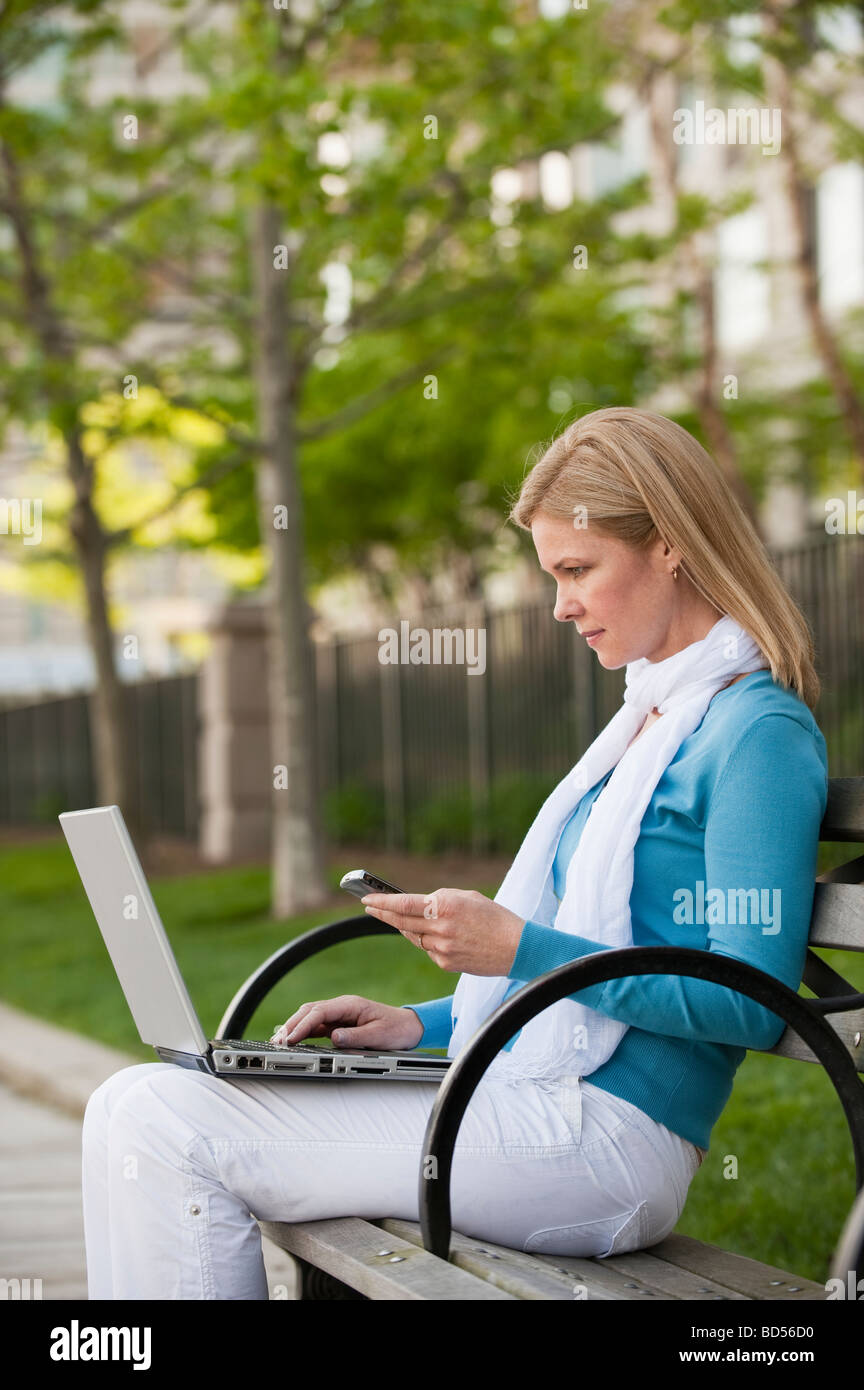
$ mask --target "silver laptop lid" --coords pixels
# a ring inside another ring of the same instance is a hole
[[[185,986],[119,807],[115,805],[64,813],[58,817],[91,906],[143,1043],[203,1055],[209,1045]]]

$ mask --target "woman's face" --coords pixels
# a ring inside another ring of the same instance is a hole
[[[617,669],[643,657],[657,663],[706,635],[720,616],[697,592],[679,569],[677,582],[670,571],[680,563],[680,554],[658,538],[649,550],[638,552],[622,541],[595,533],[590,527],[576,528],[570,520],[537,512],[531,529],[541,568],[553,575],[559,587],[553,616],[560,622],[573,622],[583,637],[596,629],[604,629],[591,645],[605,669]]]

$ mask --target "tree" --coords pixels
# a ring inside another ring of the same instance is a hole
[[[607,132],[617,120],[603,105],[600,79],[606,46],[591,14],[566,29],[527,19],[513,5],[487,0],[461,7],[458,16],[442,3],[349,6],[339,1],[325,5],[285,5],[263,15],[258,5],[242,5],[229,35],[207,34],[186,47],[208,90],[192,120],[201,129],[220,122],[225,133],[217,180],[233,187],[235,221],[227,213],[218,224],[248,248],[248,260],[225,248],[222,293],[253,298],[253,324],[225,322],[254,378],[257,507],[260,535],[270,557],[269,618],[273,765],[273,913],[279,917],[316,904],[325,897],[315,784],[314,701],[307,622],[301,456],[307,445],[337,436],[411,388],[436,401],[443,374],[474,353],[482,334],[514,312],[529,314],[546,287],[566,288],[573,306],[587,306],[586,340],[603,317],[601,284],[613,284],[620,247],[609,220],[626,198],[575,206],[553,217],[538,196],[524,200],[502,235],[501,210],[490,197],[490,180],[500,167],[529,166],[543,154]],[[331,413],[310,418],[309,404],[333,395],[315,389],[335,358],[343,369],[334,385],[350,384]],[[582,289],[571,265],[574,232],[592,249],[595,268],[590,288]],[[352,285],[351,306],[336,316],[322,285],[339,268]],[[214,380],[201,371],[188,375],[187,399],[214,396]],[[394,479],[409,505],[423,494],[423,476]],[[374,497],[394,523],[402,507],[378,490]],[[374,468],[359,470],[354,462],[353,485],[368,488]],[[382,136],[371,150],[362,146],[373,124]],[[202,186],[201,210],[214,207],[213,191]],[[433,486],[431,517],[446,490]],[[178,107],[175,118],[186,126],[190,108]],[[463,481],[472,478],[471,460],[462,460]]]
[[[135,528],[127,524],[113,527],[99,507],[100,450],[92,447],[93,434],[100,435],[102,453],[122,435],[140,431],[170,441],[173,417],[163,408],[141,414],[136,408],[140,367],[128,357],[112,365],[117,346],[158,317],[160,295],[143,271],[135,294],[130,294],[127,257],[113,248],[118,230],[137,223],[139,237],[150,238],[150,274],[160,258],[160,243],[152,237],[151,211],[170,190],[177,202],[195,164],[165,147],[150,145],[139,160],[138,179],[130,181],[122,167],[122,105],[94,99],[86,81],[94,60],[123,39],[109,6],[91,0],[33,5],[12,2],[0,9],[0,218],[7,230],[0,251],[0,344],[4,358],[4,388],[0,427],[38,425],[43,436],[58,441],[72,500],[67,523],[71,548],[29,555],[31,564],[74,559],[80,578],[96,680],[90,703],[90,726],[98,800],[120,806],[138,844],[144,847],[148,827],[140,821],[125,702],[111,620],[107,573],[112,555],[131,541]],[[34,64],[60,51],[64,74],[55,92],[32,107],[27,78]],[[199,488],[236,465],[221,448],[193,484]],[[113,420],[109,430],[88,429],[87,410],[102,400]],[[156,510],[163,517],[187,495],[192,485],[184,482]],[[139,512],[138,526],[149,519]]]
[[[812,3],[805,7],[766,0],[763,10],[764,35],[762,41],[765,96],[783,112],[783,137],[779,156],[783,163],[787,201],[795,239],[794,264],[802,302],[814,346],[833,393],[864,478],[864,407],[831,326],[821,305],[809,194],[813,186],[812,164],[804,158],[796,125],[801,122],[804,104],[799,93],[807,93],[809,85],[803,74],[812,61],[814,49],[823,53],[831,46],[818,42],[814,21],[821,12],[836,8]],[[829,119],[829,128],[840,133],[842,142],[859,160],[864,152],[864,131],[852,128],[835,109]]]
[[[9,3],[0,14],[0,210],[10,230],[11,249],[3,256],[2,275],[6,285],[16,289],[6,297],[7,372],[13,379],[7,403],[16,414],[31,419],[45,413],[64,441],[66,470],[75,496],[69,521],[86,595],[87,628],[98,675],[90,710],[100,800],[119,803],[137,832],[130,764],[123,738],[122,688],[116,666],[105,592],[106,537],[93,503],[94,471],[83,447],[80,408],[92,390],[92,375],[80,369],[73,333],[69,333],[69,281],[59,231],[50,232],[41,195],[58,175],[57,121],[45,113],[23,113],[9,105],[8,88],[12,76],[62,40],[59,32],[39,21],[56,6],[44,6],[34,26],[31,6]],[[107,32],[97,6],[84,0],[71,7],[81,26],[73,37],[62,37],[72,54],[105,39]],[[59,202],[69,199],[70,181],[64,177]]]
[[[467,593],[500,558],[499,496],[531,446],[570,410],[639,398],[661,379],[662,362],[622,297],[636,265],[670,248],[675,237],[620,236],[615,218],[648,198],[647,180],[636,179],[602,197],[555,203],[543,194],[539,161],[614,134],[619,119],[605,104],[605,90],[622,65],[597,6],[550,22],[507,0],[478,0],[462,5],[307,0],[264,7],[247,2],[218,17],[182,3],[172,8],[186,69],[197,86],[146,101],[132,82],[121,98],[95,106],[81,84],[86,44],[66,82],[61,115],[41,115],[25,188],[39,243],[53,245],[55,303],[77,355],[69,367],[76,414],[131,375],[155,391],[166,411],[187,409],[222,431],[195,464],[221,539],[267,552],[273,727],[273,912],[277,918],[323,901],[307,606],[309,584],[339,565],[375,568],[374,547],[383,542],[415,576],[446,565],[462,574]],[[12,410],[25,417],[44,407],[51,374],[40,359],[37,372],[17,371]],[[175,347],[139,347],[135,330],[149,323],[179,329]],[[2,131],[21,158],[22,122]],[[133,123],[137,138],[122,144],[116,130]],[[136,533],[132,524],[116,528],[124,544]],[[171,431],[156,410],[152,429]]]

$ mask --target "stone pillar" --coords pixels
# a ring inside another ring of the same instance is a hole
[[[240,601],[225,603],[208,625],[212,640],[211,652],[199,670],[198,702],[199,716],[199,794],[201,806],[199,848],[208,863],[224,864],[256,857],[266,860],[270,854],[272,781],[268,700],[266,616],[261,602]]]

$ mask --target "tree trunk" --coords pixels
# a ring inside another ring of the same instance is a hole
[[[734,440],[720,405],[720,376],[712,268],[697,251],[692,238],[680,243],[680,249],[693,281],[700,310],[702,358],[700,376],[694,392],[694,402],[708,445],[726,481],[760,537],[765,538],[754,497],[738,466]],[[663,189],[670,215],[674,215],[679,190],[674,148],[669,136],[670,124],[665,106],[665,94],[655,75],[649,81],[647,94],[652,138]]]
[[[84,455],[77,430],[67,438],[68,471],[75,490],[76,498],[70,518],[70,527],[85,590],[87,631],[96,669],[96,683],[89,702],[89,716],[98,804],[119,805],[139,855],[145,855],[147,827],[139,817],[137,790],[122,683],[115,664],[113,637],[108,615],[105,585],[106,538],[92,504],[92,479],[90,466]]]
[[[804,309],[821,363],[836,399],[864,476],[864,407],[857,395],[854,384],[842,360],[835,336],[824,315],[820,301],[818,277],[812,243],[812,229],[808,212],[808,183],[801,160],[794,123],[794,93],[787,69],[774,57],[766,54],[764,60],[766,72],[766,92],[769,98],[783,112],[783,133],[778,157],[782,162],[786,195],[795,236],[794,264]],[[768,35],[776,35],[780,27],[780,17],[768,6],[763,17]]]
[[[139,823],[122,688],[115,665],[104,581],[106,536],[92,503],[93,469],[82,450],[76,402],[60,383],[73,378],[76,364],[64,328],[52,301],[49,285],[40,265],[30,210],[23,195],[17,162],[8,146],[0,144],[0,160],[5,178],[5,210],[11,224],[21,266],[21,292],[29,323],[46,361],[44,396],[51,404],[61,407],[66,421],[67,471],[76,496],[69,524],[84,584],[88,633],[96,669],[96,684],[89,706],[92,751],[98,803],[119,805],[137,848],[143,853],[145,828]]]
[[[454,601],[458,603],[465,601],[481,601],[484,596],[482,577],[473,554],[469,551],[457,550],[451,552],[448,558],[448,568],[455,581]]]
[[[256,290],[256,386],[260,434],[265,446],[257,465],[256,480],[261,539],[269,554],[268,643],[270,724],[273,767],[272,916],[280,919],[325,902],[328,895],[319,812],[316,712],[313,654],[309,633],[309,609],[305,597],[302,513],[294,424],[294,384],[287,340],[287,277],[291,271],[274,268],[274,248],[280,240],[280,211],[265,201],[253,210],[251,237],[254,282]]]

